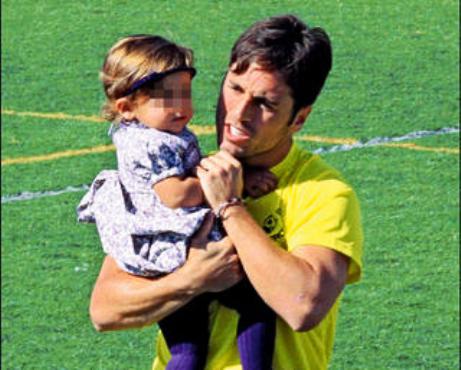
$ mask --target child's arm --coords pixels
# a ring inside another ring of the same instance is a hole
[[[199,206],[205,202],[199,179],[191,176],[187,177],[172,176],[158,182],[152,187],[162,202],[168,207],[171,208],[190,207]]]
[[[257,198],[269,193],[276,189],[277,185],[277,180],[276,176],[266,169],[262,169],[253,167],[245,167],[243,172],[244,182],[244,190],[247,195],[253,198]]]

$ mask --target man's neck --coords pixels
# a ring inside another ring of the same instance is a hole
[[[290,137],[286,144],[278,148],[274,151],[260,153],[252,157],[243,158],[242,161],[245,165],[255,167],[265,168],[268,169],[282,162],[286,157],[290,151],[293,144],[293,139]]]

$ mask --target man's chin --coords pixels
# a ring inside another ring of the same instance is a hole
[[[220,150],[226,151],[227,152],[233,156],[237,158],[242,158],[243,154],[244,156],[244,152],[243,148],[239,147],[234,144],[228,143],[230,142],[223,141],[220,146]]]

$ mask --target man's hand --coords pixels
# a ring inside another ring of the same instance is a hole
[[[208,242],[207,237],[213,224],[213,215],[210,214],[206,219],[203,226],[191,241],[191,245],[186,263],[180,270],[188,276],[192,277],[194,286],[195,284],[198,293],[211,292],[218,292],[226,289],[234,285],[243,278],[243,270],[240,264],[238,256],[232,243],[227,236],[219,242]]]
[[[198,295],[204,292],[214,292],[223,290],[235,284],[242,278],[243,272],[235,250],[228,237],[219,242],[211,243],[206,240],[212,226],[213,218],[210,214],[192,242],[188,258],[183,266],[174,272],[158,278],[150,279],[132,275],[120,269],[117,264],[111,257],[106,256],[92,294],[90,309],[90,313],[93,324],[98,331],[104,331],[140,327],[157,322],[186,304]]]
[[[275,175],[271,172],[269,170],[257,168],[245,168],[244,175],[244,187],[245,191],[249,196],[253,198],[257,198],[267,194],[271,192],[276,189],[278,181]]]
[[[243,182],[242,167],[239,161],[225,151],[219,151],[217,154],[201,159],[200,165],[197,169],[197,175],[200,180],[202,188],[206,198],[212,209],[216,209],[221,204],[228,201],[233,197],[241,197],[243,189]]]

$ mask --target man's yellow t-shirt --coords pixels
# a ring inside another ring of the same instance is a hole
[[[264,230],[281,248],[292,251],[298,247],[309,245],[323,246],[337,251],[349,257],[348,284],[360,280],[362,265],[362,245],[363,239],[358,201],[353,190],[341,177],[339,173],[329,166],[319,157],[301,149],[295,143],[285,159],[270,170],[278,177],[278,189],[258,199],[247,199],[246,204],[249,211]],[[277,317],[275,350],[273,360],[273,369],[278,370],[319,370],[327,368],[332,353],[339,303],[339,298],[324,319],[312,330],[305,332],[295,332],[281,319]],[[236,312],[217,303],[211,305],[209,350],[206,370],[241,370],[236,338],[238,316]],[[163,337],[160,333],[157,342],[157,356],[153,365],[154,370],[164,369],[170,356]]]

